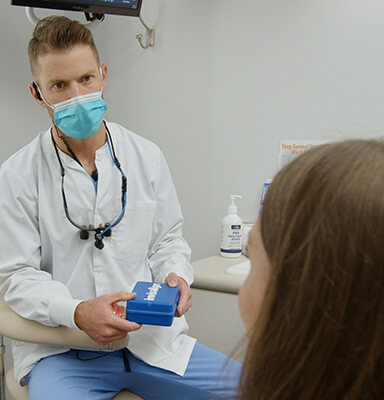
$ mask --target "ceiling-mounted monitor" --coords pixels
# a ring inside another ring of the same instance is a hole
[[[14,5],[38,8],[44,8],[65,10],[74,11],[78,11],[95,14],[113,14],[135,16],[139,16],[141,7],[142,0],[11,0],[11,4]]]

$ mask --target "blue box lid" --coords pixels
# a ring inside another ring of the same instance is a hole
[[[136,293],[135,299],[127,301],[127,312],[137,310],[154,312],[155,313],[174,313],[175,311],[179,296],[178,286],[172,288],[165,283],[148,282],[138,281],[132,291]]]

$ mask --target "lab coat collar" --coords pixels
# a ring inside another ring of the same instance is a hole
[[[78,162],[72,158],[72,156],[66,153],[57,146],[60,158],[64,166],[68,168],[78,169],[82,169]],[[107,141],[103,145],[96,150],[95,155],[95,161],[101,161],[104,157],[109,156],[109,151]],[[51,135],[52,128],[50,128],[45,132],[45,136],[48,136],[49,142],[50,152],[53,158],[57,158],[53,141]]]

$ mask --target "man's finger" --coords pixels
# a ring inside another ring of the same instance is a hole
[[[177,312],[178,316],[181,316],[187,312],[192,305],[192,303],[193,302],[189,301],[185,304],[183,304],[177,307]]]
[[[120,292],[115,292],[117,293],[112,293],[104,296],[106,297],[106,298],[110,304],[116,303],[122,301],[126,301],[134,299],[136,297],[136,293]]]
[[[192,297],[191,292],[187,291],[189,292],[184,292],[181,294],[177,309],[177,316],[181,316],[191,307],[192,303]]]
[[[117,334],[112,336],[104,337],[100,340],[102,340],[108,343],[115,341],[124,339],[127,335],[127,333],[125,332],[123,333]]]
[[[118,329],[122,331],[127,332],[135,331],[141,328],[141,324],[139,324],[135,322],[129,321],[120,317],[114,315],[112,324],[111,325],[113,328]]]
[[[178,285],[179,281],[179,278],[176,273],[172,272],[167,276],[166,280],[165,278],[165,283],[167,283],[170,287],[174,287]]]

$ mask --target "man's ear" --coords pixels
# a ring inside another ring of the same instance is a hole
[[[46,106],[42,98],[39,90],[35,82],[33,82],[29,84],[29,89],[32,96],[35,100],[41,107],[46,108]]]
[[[103,90],[104,91],[106,87],[107,78],[108,74],[108,68],[106,64],[102,64],[100,68],[101,68],[102,74]]]

